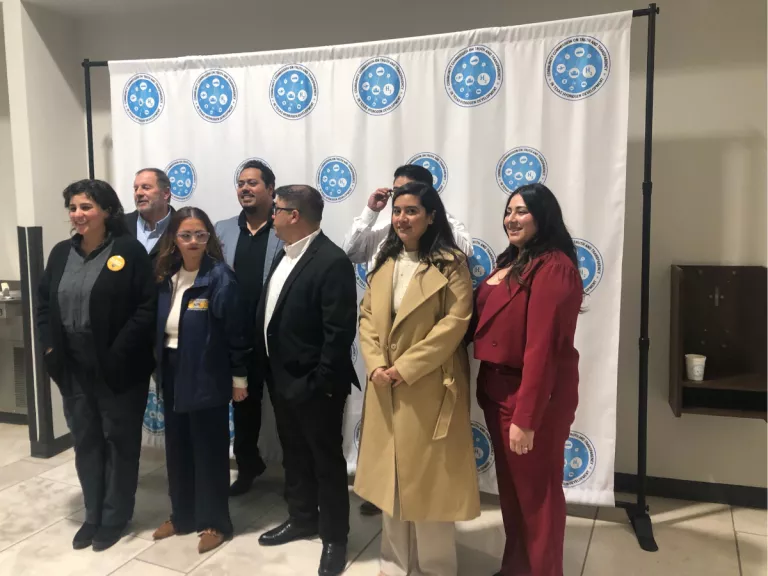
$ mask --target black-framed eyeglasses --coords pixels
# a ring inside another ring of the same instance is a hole
[[[295,210],[295,211],[299,212],[299,210],[295,208],[287,207],[280,207],[273,203],[272,208],[272,212],[273,214],[277,214],[277,212],[282,211],[291,212]]]

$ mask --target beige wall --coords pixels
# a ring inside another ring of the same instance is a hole
[[[651,288],[651,348],[649,415],[649,471],[650,475],[710,482],[766,486],[766,425],[761,421],[695,416],[674,418],[667,404],[667,358],[669,311],[669,265],[675,263],[766,264],[766,3],[761,0],[667,0],[658,21]],[[628,0],[584,0],[580,2],[512,2],[508,0],[443,1],[392,0],[376,14],[369,3],[350,0],[290,3],[240,3],[236,9],[222,0],[214,13],[208,8],[190,8],[181,19],[178,12],[153,12],[152,17],[128,15],[85,18],[78,22],[79,52],[58,61],[69,66],[85,56],[92,59],[127,59],[252,51],[372,40],[557,19],[643,7]],[[645,20],[636,20],[633,32],[625,260],[619,380],[617,471],[634,472],[636,439],[640,230],[646,30]],[[94,73],[96,176],[110,178],[109,72],[97,69]],[[77,159],[69,156],[70,168],[83,169]],[[72,90],[58,78],[58,89]]]
[[[20,280],[16,217],[16,207],[10,122],[9,97],[7,80],[4,36],[2,28],[2,14],[0,10],[0,279],[9,280]]]
[[[17,224],[21,226],[41,226],[43,230],[43,247],[46,257],[54,244],[69,236],[69,224],[61,193],[65,184],[85,176],[86,156],[82,79],[79,62],[75,21],[52,11],[21,3],[17,0],[4,0],[3,6],[8,85],[14,89],[9,91],[9,107],[13,121],[11,127]],[[54,438],[67,434],[60,395],[56,387],[51,387]]]

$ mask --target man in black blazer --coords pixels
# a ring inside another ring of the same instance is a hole
[[[134,183],[134,202],[137,209],[133,212],[125,215],[124,220],[129,233],[143,245],[149,254],[153,264],[158,254],[159,242],[169,225],[172,215],[176,211],[170,206],[171,192],[171,186],[169,178],[165,172],[156,168],[143,168],[136,173]]]
[[[275,261],[257,309],[255,346],[274,407],[278,433],[284,453],[285,495],[289,510],[289,519],[278,527],[263,534],[258,541],[263,545],[277,545],[319,534],[324,544],[318,575],[327,576],[341,574],[346,564],[346,546],[349,527],[349,506],[346,463],[342,448],[342,428],[345,402],[353,384],[360,388],[350,354],[356,332],[357,314],[357,296],[354,269],[346,254],[320,231],[323,206],[322,195],[310,186],[286,186],[276,189],[273,222],[277,236],[286,243]]]

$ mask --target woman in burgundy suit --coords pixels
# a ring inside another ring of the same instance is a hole
[[[530,184],[517,189],[508,200],[502,223],[510,245],[498,258],[497,267],[476,292],[476,310],[474,322],[474,355],[481,363],[476,393],[492,438],[503,521],[507,538],[501,570],[496,576],[563,576],[563,546],[566,518],[565,498],[562,487],[564,448],[578,402],[578,353],[574,347],[574,335],[582,301],[582,280],[577,269],[574,243],[565,226],[559,204],[550,190],[542,184]]]

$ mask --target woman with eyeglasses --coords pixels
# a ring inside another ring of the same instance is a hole
[[[160,365],[159,376],[165,402],[166,456],[172,516],[155,531],[153,538],[158,540],[195,531],[200,534],[198,549],[201,554],[217,547],[233,533],[228,506],[229,474],[229,404],[235,389],[247,387],[247,360],[250,350],[247,340],[234,272],[224,262],[221,247],[209,217],[199,208],[185,207],[175,213],[161,242],[155,274],[159,283],[157,334],[157,357]]]

